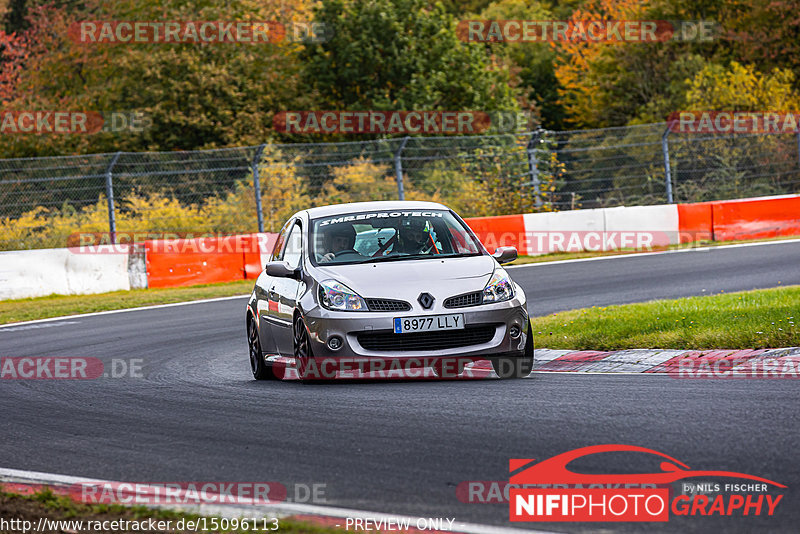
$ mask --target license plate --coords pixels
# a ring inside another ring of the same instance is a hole
[[[394,333],[400,334],[407,333],[446,330],[455,330],[464,328],[463,314],[450,314],[444,315],[394,318]]]

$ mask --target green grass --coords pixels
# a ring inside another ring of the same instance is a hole
[[[596,307],[568,311],[532,319],[535,344],[537,348],[592,350],[612,350],[632,348],[693,349],[727,349],[772,348],[800,346],[800,285],[781,288],[769,289],[614,306]]]
[[[39,516],[54,520],[112,521],[120,519],[141,521],[150,518],[157,520],[170,520],[174,524],[181,519],[196,520],[203,516],[169,509],[149,508],[142,506],[125,506],[118,504],[87,504],[75,501],[69,497],[55,494],[48,489],[29,495],[20,495],[12,493],[0,492],[0,517],[19,517],[31,521],[35,524]],[[279,528],[272,532],[287,532],[297,534],[336,534],[343,531],[339,529],[319,526],[292,519],[279,519]],[[253,530],[242,529],[236,530],[231,529],[223,532],[252,534]],[[261,517],[259,513],[255,512],[252,517]],[[206,530],[205,532],[222,532],[217,530]]]
[[[0,324],[62,316],[161,304],[189,301],[246,294],[251,292],[254,285],[254,280],[240,280],[233,282],[176,288],[147,289],[126,291],[119,291],[90,295],[54,295],[43,297],[0,301]]]

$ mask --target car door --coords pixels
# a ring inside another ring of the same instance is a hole
[[[277,346],[275,326],[277,307],[277,300],[271,301],[271,297],[274,293],[279,279],[268,275],[264,271],[260,275],[255,287],[256,295],[256,303],[260,326],[259,330],[262,349],[266,354],[274,355],[279,353]],[[286,238],[294,224],[294,220],[289,220],[279,232],[269,261],[276,261],[283,255],[287,242]],[[279,329],[278,334],[283,333]]]
[[[269,296],[270,306],[270,315],[277,348],[282,355],[293,355],[293,315],[298,294],[304,282],[291,278],[285,277],[283,278],[274,278]],[[290,269],[297,269],[301,266],[303,254],[303,226],[299,220],[294,222],[286,238],[286,244],[279,259],[287,263]]]

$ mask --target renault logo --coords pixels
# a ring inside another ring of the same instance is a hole
[[[430,309],[432,306],[435,300],[433,296],[426,292],[420,294],[417,301],[421,304],[424,309]]]

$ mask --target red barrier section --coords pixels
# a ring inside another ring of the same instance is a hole
[[[266,258],[271,254],[277,238],[278,233],[260,233],[250,236],[255,240],[253,248],[245,253],[244,258],[244,271],[246,279],[256,279],[265,268]]]
[[[148,287],[173,287],[256,278],[264,268],[263,263],[274,245],[276,234],[251,234],[225,237],[145,241]],[[677,205],[681,243],[711,239],[721,241],[795,235],[800,235],[800,196],[736,200]],[[464,219],[491,254],[499,246],[515,246],[521,255],[529,253],[523,214]]]
[[[693,204],[678,204],[679,231],[680,243],[687,243],[704,240],[713,240],[713,223],[712,214],[713,210],[711,201]]]
[[[259,255],[257,239],[252,234],[217,238],[205,238],[145,241],[148,284],[149,288],[174,287],[239,280],[245,278],[245,256]]]
[[[791,197],[735,200],[713,203],[713,225],[714,239],[720,241],[766,238],[772,237],[796,235],[800,234],[800,195]]]
[[[259,234],[253,234],[249,236],[251,246],[243,253],[243,270],[245,279],[256,279],[265,266],[261,264],[261,254],[259,244]]]
[[[524,240],[525,230],[523,215],[508,215],[506,216],[478,217],[465,219],[465,221],[476,234],[489,253],[493,253],[496,248],[502,246],[515,246],[520,254],[527,254],[527,244]]]

